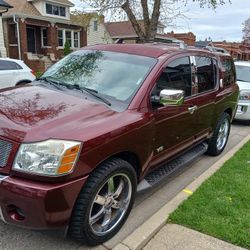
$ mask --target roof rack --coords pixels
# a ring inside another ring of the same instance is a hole
[[[174,47],[172,46],[179,47],[181,49],[187,49],[188,47],[188,45],[183,42],[166,42],[157,40],[153,40],[151,41],[141,41],[137,43],[140,44],[148,44],[159,45],[170,46]],[[115,44],[124,44],[126,40],[122,38],[115,40]]]

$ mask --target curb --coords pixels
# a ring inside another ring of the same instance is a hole
[[[216,162],[207,170],[191,183],[182,191],[177,194],[174,198],[165,205],[157,212],[146,221],[131,234],[120,243],[113,248],[115,250],[138,250],[143,248],[158,231],[164,226],[169,215],[171,213],[185,200],[205,181],[223,166],[225,162],[231,158],[240,148],[250,140],[250,135],[248,135],[239,143],[223,156]]]

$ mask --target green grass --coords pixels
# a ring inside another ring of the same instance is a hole
[[[250,249],[250,142],[243,146],[230,160],[225,163],[223,167],[205,182],[201,186],[198,190],[179,206],[177,210],[170,215],[168,222],[179,224],[218,238],[236,245]]]

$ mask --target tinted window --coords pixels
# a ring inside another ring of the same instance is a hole
[[[216,70],[215,72],[216,66],[215,68],[214,62],[211,58],[207,57],[196,57],[198,56],[195,57],[196,61],[197,74],[198,84],[198,93],[201,93],[210,90],[214,88],[216,84]]]
[[[159,92],[163,89],[173,89],[182,90],[185,92],[185,96],[190,96],[191,94],[191,70],[189,57],[182,57],[184,58],[179,58],[170,63],[166,68],[162,74],[157,82],[157,90],[153,90],[157,92],[156,94],[159,95]]]
[[[19,70],[23,68],[18,64],[14,62],[2,60],[0,60],[0,70]]]
[[[250,64],[249,66],[237,65],[236,64],[237,80],[239,81],[250,82]]]
[[[233,60],[229,59],[222,59],[221,63],[225,70],[224,77],[224,85],[227,86],[235,83],[236,79],[236,75],[235,68]]]

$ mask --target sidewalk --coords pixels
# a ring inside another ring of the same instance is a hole
[[[239,247],[207,235],[201,233],[184,227],[179,225],[171,224],[167,224],[155,235],[143,249],[144,250],[165,250],[163,249],[170,250],[201,250],[199,249],[206,250],[243,250],[244,248]]]
[[[112,249],[117,250],[158,250],[175,250],[222,250],[226,249],[231,250],[242,250],[244,249],[215,238],[181,226],[172,224],[166,224],[166,221],[169,215],[185,200],[206,180],[222,167],[224,163],[228,160],[246,143],[250,140],[250,134],[223,156],[208,169],[179,193],[156,213],[135,230],[135,231]]]

